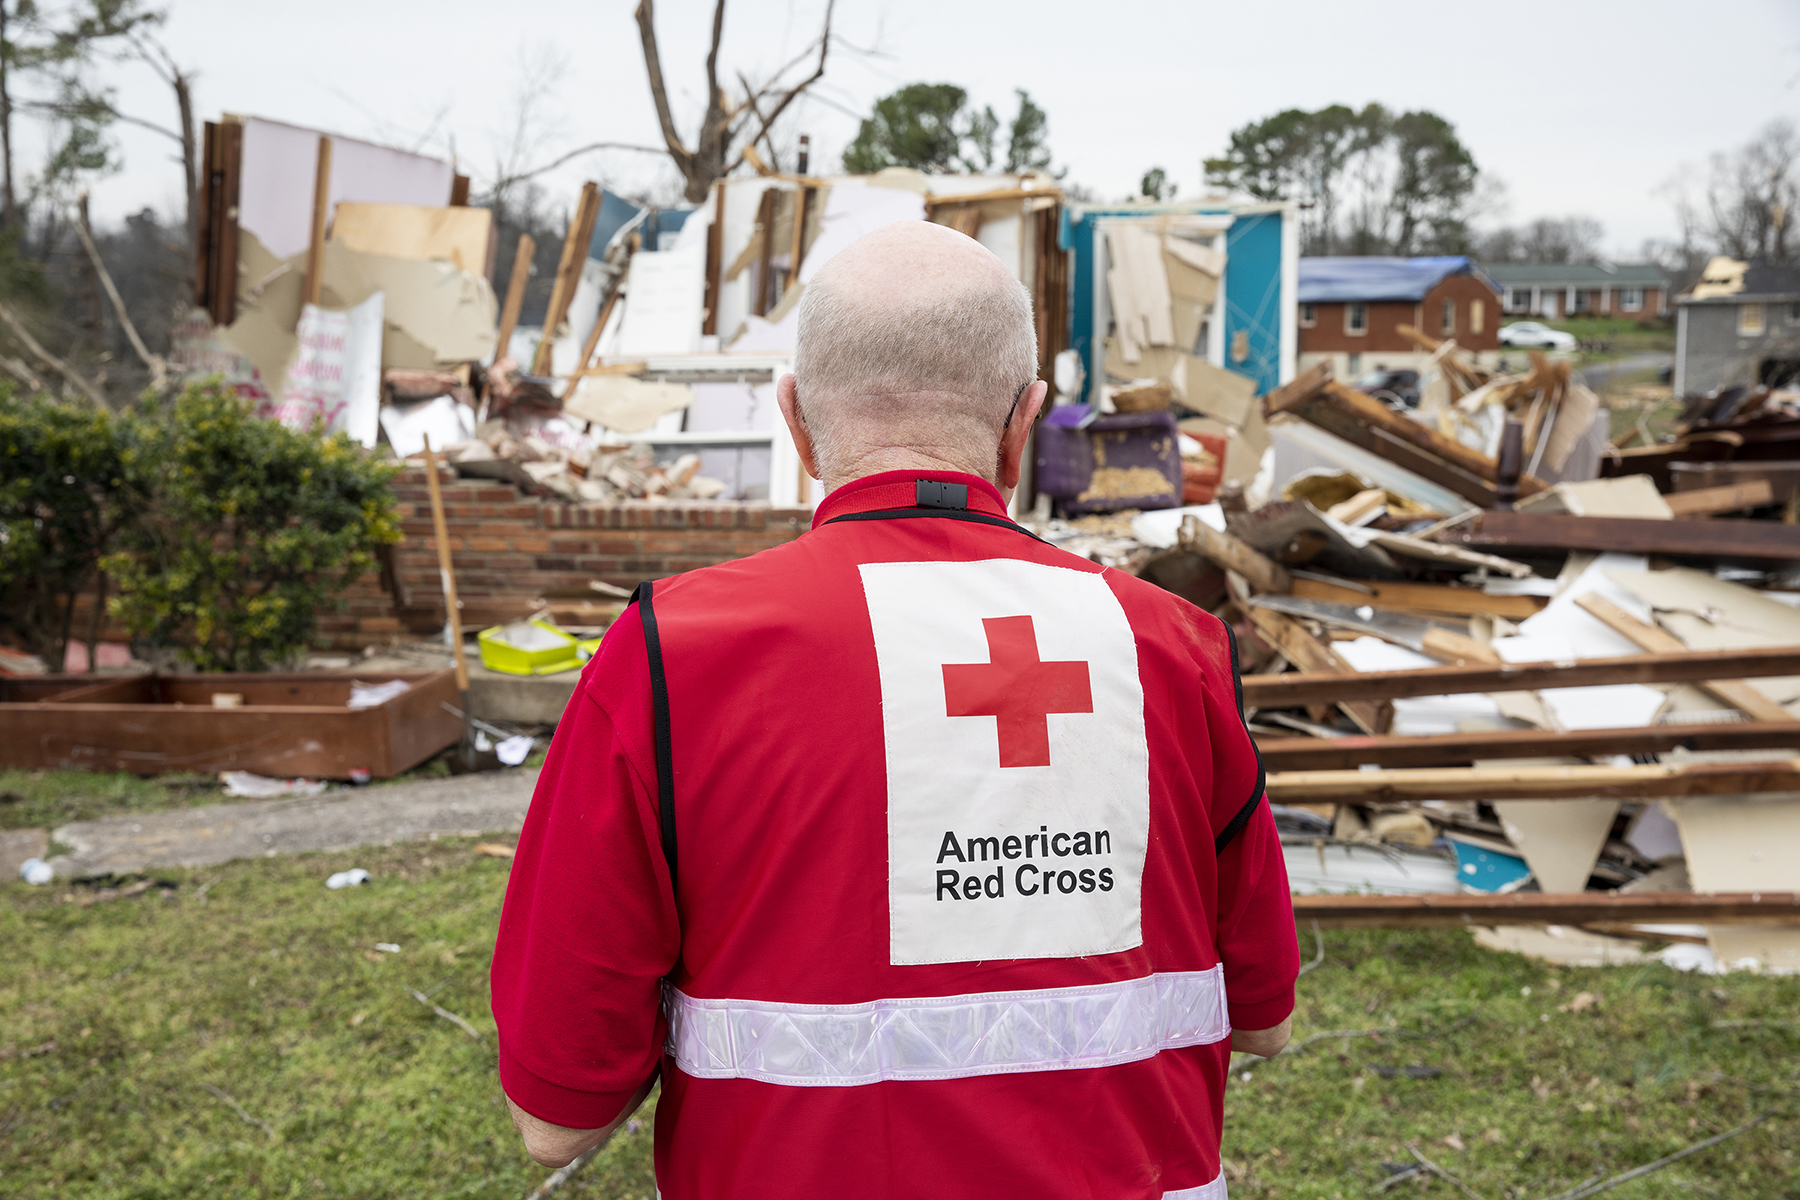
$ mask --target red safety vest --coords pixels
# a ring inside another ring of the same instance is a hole
[[[839,489],[818,509],[812,531],[787,546],[643,586],[637,596],[652,684],[660,834],[679,914],[680,959],[662,987],[668,1037],[657,1129],[656,1166],[663,1197],[1224,1197],[1218,1148],[1231,1016],[1256,1029],[1278,1024],[1290,1011],[1297,954],[1279,851],[1259,857],[1254,880],[1221,869],[1233,840],[1274,844],[1259,761],[1243,723],[1231,633],[1216,619],[1155,586],[1056,549],[1007,519],[997,491],[971,475],[887,473]]]

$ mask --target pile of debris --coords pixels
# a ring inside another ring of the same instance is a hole
[[[1657,954],[1684,965],[1800,970],[1800,864],[1760,850],[1800,836],[1800,524],[1715,517],[1745,506],[1735,487],[1666,493],[1647,475],[1551,483],[1524,470],[1532,456],[1549,463],[1563,421],[1591,426],[1591,410],[1557,363],[1514,377],[1478,376],[1451,348],[1438,359],[1454,411],[1480,425],[1488,408],[1504,417],[1492,455],[1469,443],[1467,423],[1429,423],[1335,382],[1324,367],[1263,398],[1274,454],[1263,479],[1247,491],[1227,484],[1217,504],[1107,519],[1141,546],[1090,546],[1220,616],[1238,635],[1247,718],[1267,768],[1300,916],[1330,924],[1474,924],[1485,942],[1576,962],[1631,961]],[[1753,411],[1779,420],[1787,401],[1763,398]],[[1178,521],[1167,550],[1150,544]],[[1537,441],[1523,436],[1536,409]]]

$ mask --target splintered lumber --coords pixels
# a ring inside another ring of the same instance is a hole
[[[1590,593],[1576,598],[1576,604],[1646,652],[1661,654],[1686,652],[1686,644],[1663,629],[1639,620],[1599,594]],[[1792,723],[1793,719],[1782,706],[1741,679],[1698,681],[1700,688],[1759,721]]]
[[[1677,519],[1703,518],[1715,514],[1765,506],[1774,503],[1773,489],[1767,479],[1759,479],[1750,482],[1664,494],[1663,499]]]
[[[304,303],[317,306],[321,297],[324,247],[329,210],[329,194],[332,154],[332,138],[323,135],[318,138],[314,193],[311,218],[311,233],[307,253],[305,278],[303,282]]]
[[[532,374],[545,375],[551,371],[553,347],[559,328],[565,320],[587,258],[600,203],[599,186],[588,181],[583,186],[574,212],[567,228],[542,333],[532,364]]]
[[[521,234],[517,244],[501,318],[495,352],[495,362],[508,356],[510,343],[519,317],[535,252],[535,240],[528,234]]]
[[[1793,750],[1797,739],[1792,720],[1722,724],[1686,724],[1551,732],[1535,729],[1513,729],[1425,736],[1390,735],[1325,738],[1301,737],[1257,738],[1262,764],[1270,771],[1350,770],[1366,765],[1395,768],[1468,766],[1479,761],[1541,757],[1548,755],[1579,757],[1665,753],[1679,748],[1691,751]]]
[[[1292,589],[1294,581],[1287,570],[1237,538],[1214,529],[1195,516],[1183,519],[1180,535],[1181,545],[1222,568],[1242,575],[1256,591],[1266,593],[1286,593]]]
[[[1492,504],[1499,466],[1494,459],[1392,409],[1380,401],[1330,378],[1329,367],[1321,366],[1264,398],[1265,418],[1288,412],[1378,453],[1484,506]],[[1518,481],[1519,495],[1531,495],[1549,486],[1531,475],[1522,475]]]
[[[1521,620],[1534,615],[1548,603],[1543,597],[1519,595],[1490,595],[1474,588],[1412,583],[1360,583],[1354,587],[1337,585],[1316,579],[1295,577],[1290,592],[1297,597],[1402,612],[1460,616],[1489,615]]]
[[[1711,893],[1586,892],[1565,894],[1515,892],[1505,894],[1340,895],[1293,895],[1292,902],[1297,922],[1303,926],[1315,920],[1321,928],[1393,928],[1528,925],[1644,924],[1706,922],[1800,925],[1800,893]]]
[[[1259,633],[1291,663],[1305,672],[1326,672],[1353,676],[1354,668],[1327,644],[1316,638],[1299,622],[1267,608],[1251,607],[1247,610]],[[1387,723],[1377,703],[1345,698],[1334,702],[1357,727],[1370,734],[1383,732]]]
[[[1634,683],[1696,682],[1716,678],[1759,678],[1800,674],[1800,646],[1779,646],[1725,651],[1692,651],[1681,654],[1654,654],[1579,661],[1572,663],[1543,662],[1477,666],[1450,666],[1412,670],[1360,673],[1350,676],[1316,673],[1245,677],[1242,684],[1245,706],[1264,708],[1302,707],[1345,700],[1379,700],[1435,695]]]
[[[1473,548],[1511,554],[1523,551],[1587,551],[1653,554],[1682,558],[1786,563],[1800,561],[1800,526],[1767,521],[1732,519],[1698,522],[1490,511],[1462,526],[1439,535],[1443,540]]]
[[[1480,663],[1497,664],[1501,661],[1497,652],[1488,644],[1449,629],[1435,628],[1426,632],[1421,640],[1420,651],[1430,657],[1444,662],[1457,664]]]
[[[1267,777],[1267,793],[1271,802],[1286,804],[1317,803],[1359,804],[1392,803],[1427,799],[1522,800],[1553,800],[1601,797],[1623,800],[1800,791],[1800,758],[1760,762],[1666,763],[1628,767],[1564,765],[1478,768],[1404,768],[1400,769],[1276,772]]]

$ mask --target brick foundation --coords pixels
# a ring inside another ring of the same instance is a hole
[[[811,511],[744,503],[665,503],[634,501],[612,506],[590,506],[526,496],[512,485],[492,481],[448,480],[441,485],[459,598],[466,612],[499,607],[546,593],[580,595],[594,579],[622,587],[745,556],[791,540],[810,527]],[[345,594],[342,607],[319,614],[319,633],[338,649],[355,649],[405,636],[436,633],[446,620],[425,471],[407,470],[394,485],[404,539],[390,556],[399,596],[373,571]]]

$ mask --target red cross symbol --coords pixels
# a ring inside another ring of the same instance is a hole
[[[942,665],[948,716],[996,716],[1000,767],[1050,766],[1047,714],[1053,713],[1093,713],[1088,664],[1084,661],[1042,662],[1039,657],[1033,621],[1030,615],[983,619],[991,659],[990,663]]]

